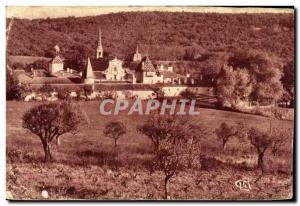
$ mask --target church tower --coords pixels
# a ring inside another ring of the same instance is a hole
[[[141,53],[140,55],[138,48],[138,46],[137,44],[135,55],[134,53],[133,60],[134,62],[139,61],[143,60],[142,59]]]
[[[99,58],[103,58],[103,50],[101,38],[101,29],[99,29],[99,36],[97,50],[97,55],[96,53],[97,60]]]

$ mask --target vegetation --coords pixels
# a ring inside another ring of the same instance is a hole
[[[6,100],[20,100],[22,96],[22,88],[19,84],[18,86],[18,82],[11,73],[12,72],[7,71],[6,74]]]
[[[154,59],[176,60],[185,59],[204,59],[203,54],[208,51],[223,51],[230,52],[239,49],[247,50],[258,48],[267,52],[271,52],[275,51],[278,56],[283,58],[294,59],[290,54],[293,54],[294,44],[294,14],[229,14],[205,13],[162,12],[127,12],[102,15],[93,17],[70,17],[64,18],[27,20],[23,19],[14,19],[10,34],[8,45],[8,51],[10,55],[46,56],[53,57],[53,48],[56,44],[60,46],[62,55],[68,59],[75,52],[81,54],[95,56],[95,50],[98,38],[98,27],[102,28],[103,44],[106,51],[121,58],[126,58],[128,54],[133,54],[138,43],[142,53],[147,53]],[[7,25],[12,21],[8,18]],[[135,28],[139,28],[138,32]]]
[[[277,103],[282,98],[284,91],[281,80],[282,76],[282,63],[275,56],[271,56],[263,52],[251,50],[246,52],[238,52],[228,60],[229,66],[225,65],[219,75],[217,83],[217,93],[223,104],[228,104],[232,106],[236,106],[241,102],[256,102],[260,105],[268,105]]]
[[[19,121],[27,111],[41,104],[40,102],[26,102],[8,101],[7,106],[7,135],[7,190],[11,192],[15,199],[42,199],[41,190],[47,190],[50,198],[69,199],[164,199],[164,173],[160,170],[155,170],[149,175],[149,163],[153,163],[155,155],[152,141],[142,133],[138,133],[136,129],[146,124],[147,120],[144,116],[134,115],[103,116],[98,113],[99,101],[74,102],[75,106],[80,107],[90,123],[86,125],[80,124],[75,138],[72,134],[64,134],[60,147],[51,147],[51,151],[56,153],[57,157],[51,164],[42,163],[44,156],[40,141],[34,133],[21,129],[23,122]],[[234,112],[201,108],[201,115],[188,118],[188,124],[206,129],[207,133],[190,131],[189,143],[194,142],[194,144],[188,144],[186,158],[189,158],[189,152],[193,150],[193,165],[186,168],[179,167],[176,174],[169,180],[169,199],[287,199],[292,197],[292,161],[293,121],[272,119],[272,128],[276,128],[279,132],[272,132],[272,136],[280,132],[284,134],[284,143],[273,157],[271,146],[266,150],[264,158],[264,173],[262,177],[257,165],[257,152],[245,135],[245,142],[233,137],[227,142],[225,151],[220,150],[220,141],[215,134],[208,131],[214,131],[224,120],[229,125],[235,125],[242,121],[250,128],[256,127],[262,130],[269,127],[269,118],[255,115],[250,115]],[[120,121],[127,126],[128,132],[118,140],[118,170],[114,170],[114,149],[110,138],[95,131],[104,131],[106,124],[111,121]],[[246,175],[255,185],[249,192],[240,191],[233,183]],[[35,181],[32,181],[32,174],[35,174]],[[287,111],[293,109],[283,108]],[[188,159],[184,162],[188,164]]]
[[[225,147],[225,146],[229,139],[233,137],[238,135],[238,132],[236,127],[235,126],[231,126],[227,124],[224,122],[222,123],[221,123],[220,127],[215,130],[215,132],[217,136],[222,142],[222,147],[224,151]]]
[[[264,157],[267,150],[268,149],[272,149],[273,154],[276,155],[280,149],[280,146],[285,143],[284,134],[279,132],[275,134],[270,131],[264,131],[255,127],[251,127],[247,132],[247,136],[252,146],[256,149],[257,153],[257,166],[263,173],[264,171]]]
[[[120,137],[127,133],[126,128],[126,127],[122,122],[118,121],[113,121],[108,123],[107,123],[103,132],[103,134],[107,136],[108,137],[112,138],[114,141],[114,147],[117,148],[117,143]]]
[[[23,128],[27,129],[39,137],[42,143],[45,155],[45,162],[52,160],[52,157],[50,149],[50,143],[55,139],[58,143],[60,136],[61,136],[67,133],[75,134],[77,132],[77,128],[82,119],[79,114],[74,111],[72,106],[67,103],[63,102],[61,103],[52,103],[44,104],[34,107],[25,113],[23,117]]]
[[[180,95],[183,99],[187,99],[191,100],[196,99],[197,96],[195,92],[194,92],[189,89],[185,89],[187,90],[183,90],[180,94]]]
[[[152,169],[155,169],[164,172],[164,185],[163,183],[164,191],[164,198],[167,199],[169,198],[169,182],[172,177],[178,172],[178,168],[184,163],[180,159],[184,157],[184,152],[186,152],[186,148],[187,137],[185,133],[187,131],[181,129],[185,122],[176,121],[175,116],[169,117],[152,116],[139,130],[150,138],[154,146],[154,154],[153,165]]]

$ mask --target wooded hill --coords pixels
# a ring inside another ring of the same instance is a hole
[[[272,53],[282,58],[284,62],[293,61],[294,55],[294,14],[230,14],[208,13],[160,12],[128,12],[124,13],[115,13],[90,17],[82,17],[78,18],[74,17],[48,19],[37,19],[33,20],[21,19],[14,19],[9,33],[8,50],[8,55],[47,56],[52,56],[53,48],[57,43],[61,48],[62,54],[66,59],[77,55],[84,56],[94,56],[98,38],[98,30],[100,26],[102,30],[102,43],[106,52],[122,59],[128,59],[135,50],[136,45],[139,44],[140,51],[144,54],[150,55],[152,59],[161,60],[205,60],[206,54],[229,53],[239,49],[246,50],[253,49],[265,51]],[[7,28],[11,20],[7,19]]]

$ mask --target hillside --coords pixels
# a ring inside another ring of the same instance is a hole
[[[100,26],[102,30],[102,41],[105,51],[120,58],[125,59],[129,57],[135,50],[136,45],[139,44],[141,52],[149,54],[153,59],[162,60],[175,60],[190,59],[190,53],[208,54],[213,53],[225,53],[232,52],[238,49],[257,49],[273,53],[287,61],[293,60],[294,46],[294,20],[293,14],[230,14],[208,13],[186,13],[154,12],[128,12],[124,13],[115,13],[90,17],[82,17],[78,18],[74,17],[63,18],[26,20],[27,19],[14,19],[9,33],[8,50],[8,55],[47,56],[51,56],[54,45],[58,44],[61,47],[63,55],[67,58],[80,54],[85,56],[90,55],[95,55],[95,48],[97,44],[98,32]],[[7,28],[11,20],[7,19]]]

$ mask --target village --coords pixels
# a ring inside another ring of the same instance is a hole
[[[152,61],[148,55],[142,55],[139,51],[138,44],[131,60],[124,61],[114,56],[104,56],[105,52],[102,43],[102,38],[101,29],[99,29],[97,47],[95,53],[95,57],[88,57],[83,71],[76,70],[78,69],[66,67],[64,63],[65,60],[61,53],[59,45],[54,46],[55,54],[53,58],[40,57],[18,56],[10,56],[9,60],[12,65],[18,65],[11,68],[8,64],[8,70],[17,80],[24,90],[22,94],[24,101],[54,101],[58,100],[62,90],[67,90],[68,96],[72,98],[89,100],[102,99],[108,96],[116,98],[132,98],[149,99],[158,97],[155,91],[153,93],[153,87],[158,86],[166,97],[173,97],[178,96],[189,88],[196,92],[211,96],[215,93],[213,87],[197,87],[193,78],[188,74],[184,75],[176,73],[171,63],[167,61]],[[32,65],[39,61],[46,63],[43,68],[39,68],[41,63],[37,63],[36,68],[31,67],[28,72],[26,69],[18,67],[20,61],[28,65]],[[211,98],[209,103],[215,102],[217,99]]]
[[[52,79],[60,80],[65,79],[77,79],[76,83],[87,84],[93,84],[106,83],[115,84],[119,83],[142,84],[166,84],[181,85],[194,84],[194,81],[189,74],[185,75],[179,74],[173,71],[173,66],[170,64],[164,64],[160,62],[153,63],[148,55],[142,55],[139,51],[138,45],[136,46],[136,50],[130,61],[124,61],[115,56],[104,56],[104,50],[102,44],[102,40],[101,29],[99,29],[98,38],[99,36],[95,58],[91,57],[88,57],[86,66],[83,71],[79,71],[74,68],[65,68],[64,59],[60,52],[60,48],[57,44],[54,48],[55,50],[55,54],[54,58],[47,58],[43,57],[40,59],[48,62],[48,69],[44,70],[39,68],[31,69],[32,75],[30,76],[22,71],[22,69],[16,68],[14,72],[15,72],[20,83],[38,84],[42,82],[37,81],[39,77],[43,77],[43,80],[47,79],[51,80]],[[10,57],[10,60],[14,63],[18,63],[18,59],[15,57]],[[31,58],[36,61],[38,58]],[[47,75],[44,75],[46,71]]]

